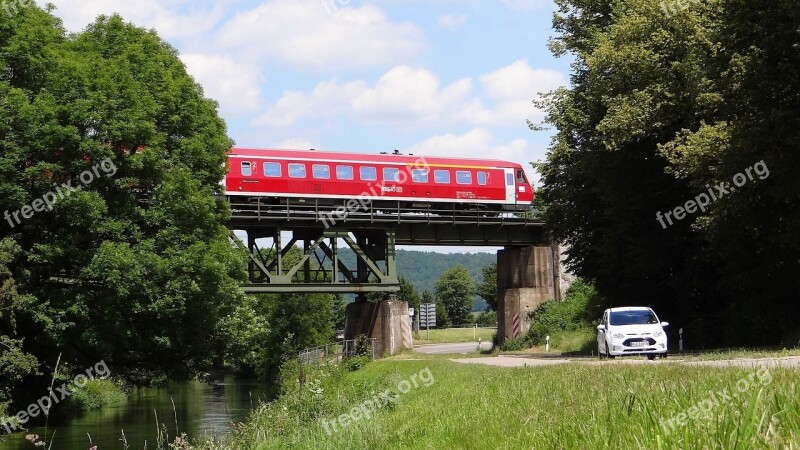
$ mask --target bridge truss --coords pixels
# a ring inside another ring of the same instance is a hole
[[[366,293],[371,292],[395,292],[399,290],[395,245],[445,245],[509,247],[539,245],[544,241],[544,225],[540,217],[533,214],[519,216],[506,214],[490,215],[483,211],[462,211],[449,207],[402,208],[400,204],[395,205],[384,203],[379,207],[367,204],[352,208],[322,203],[318,200],[295,202],[285,200],[280,204],[260,200],[244,201],[231,198],[232,216],[228,225],[233,240],[247,250],[249,282],[243,289],[251,293],[284,292]],[[290,253],[295,246],[302,248],[302,255],[297,259],[297,251]]]

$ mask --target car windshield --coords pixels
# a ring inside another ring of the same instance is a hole
[[[649,310],[632,310],[630,311],[612,311],[610,315],[610,325],[631,325],[654,324],[659,323],[654,313]]]

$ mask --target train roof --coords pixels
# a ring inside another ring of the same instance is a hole
[[[405,154],[401,155],[389,153],[384,154],[321,151],[313,150],[267,149],[235,148],[229,151],[230,156],[247,156],[281,158],[302,158],[336,160],[359,162],[415,164],[423,162],[432,165],[455,165],[482,166],[520,168],[520,164],[512,162],[499,160],[428,156],[413,154]]]

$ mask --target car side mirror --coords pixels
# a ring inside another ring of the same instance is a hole
[[[669,322],[661,322],[661,326],[664,327],[665,327],[669,326]]]
[[[604,331],[606,326],[601,324],[597,326],[598,331]]]

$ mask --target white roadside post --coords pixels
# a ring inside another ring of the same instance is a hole
[[[548,334],[546,337],[546,352],[549,352],[550,344],[550,337]]]

